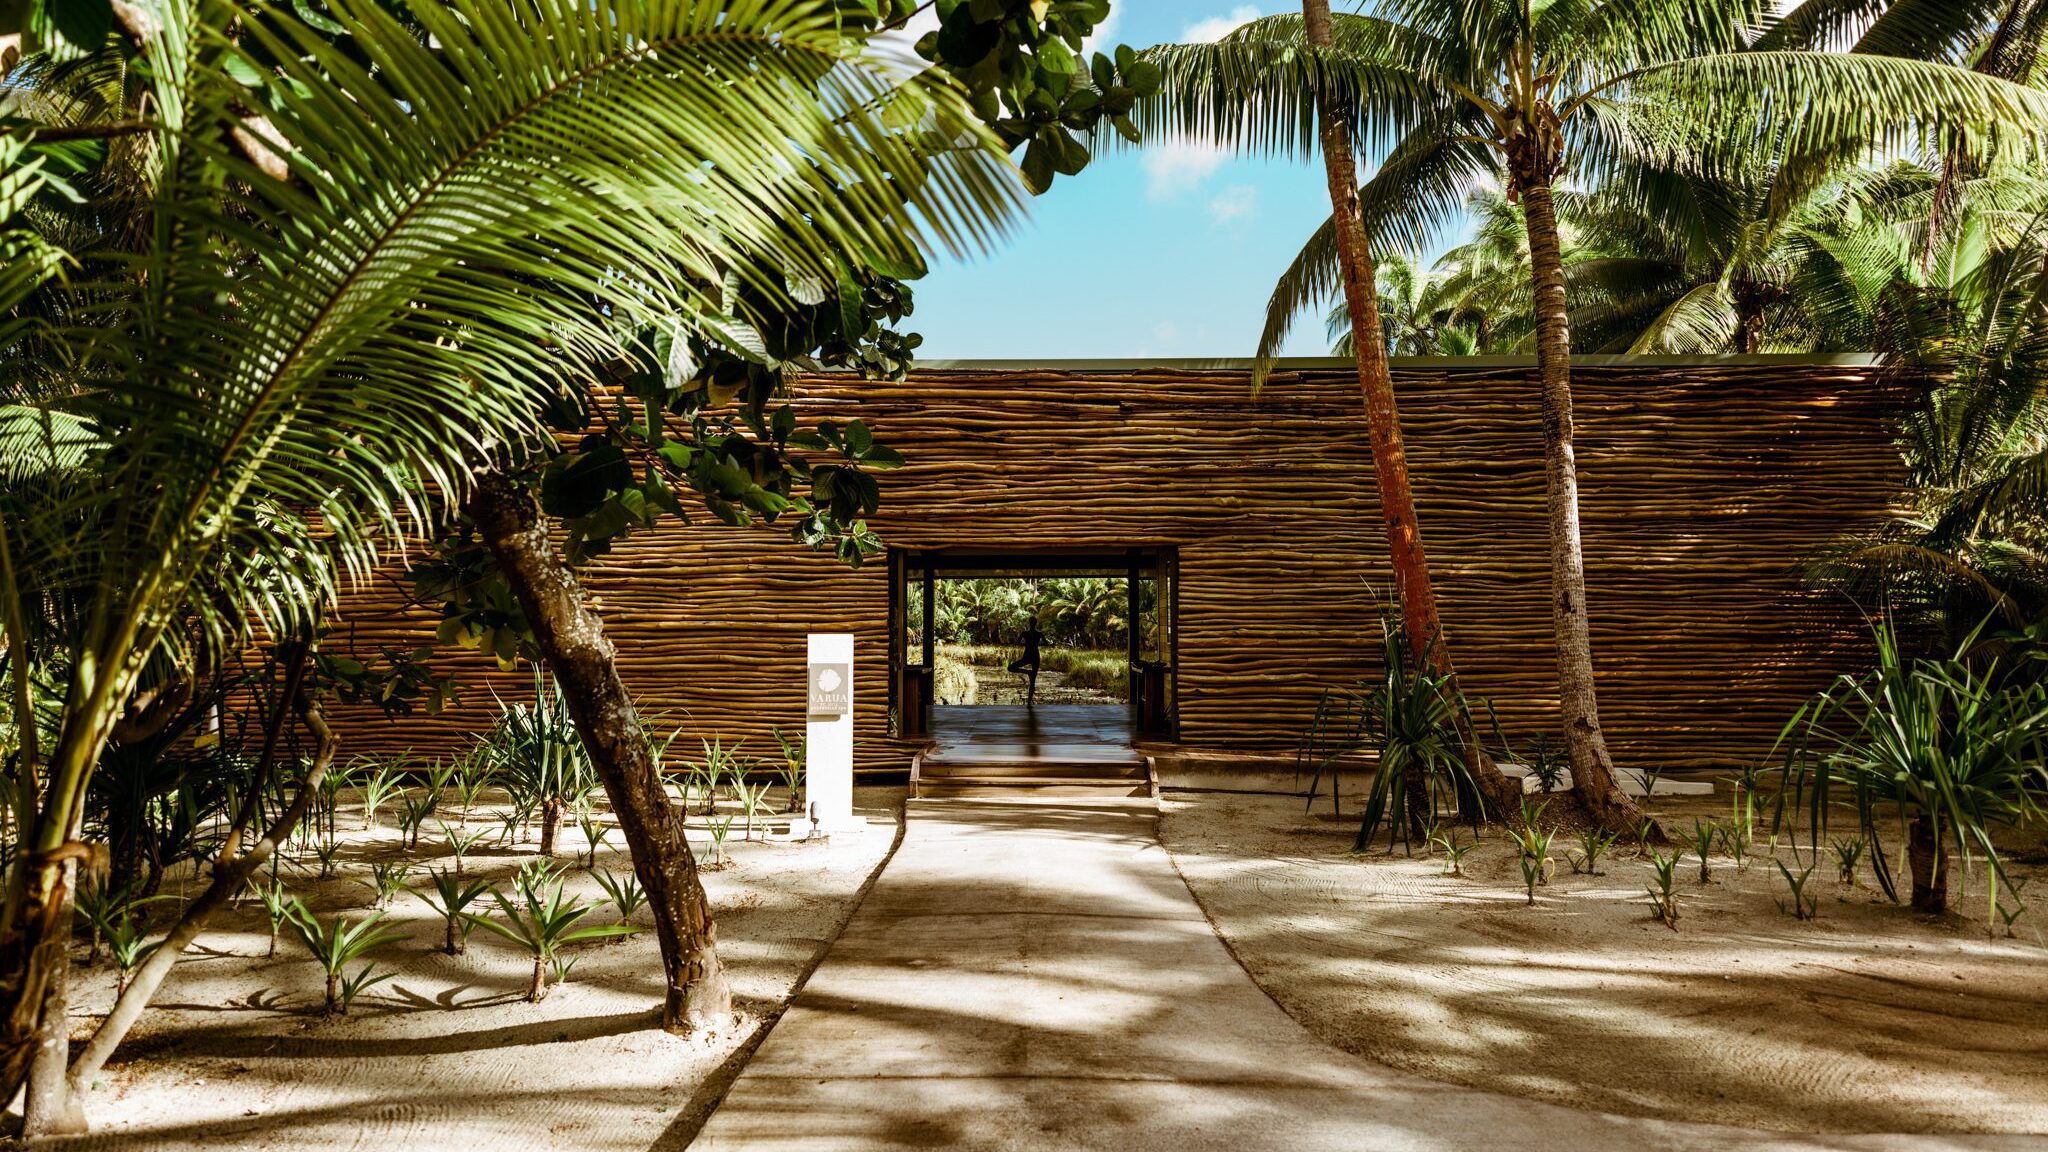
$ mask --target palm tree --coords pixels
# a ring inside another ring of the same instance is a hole
[[[179,5],[125,9],[146,100],[150,184],[129,255],[64,283],[4,284],[9,320],[34,330],[0,352],[0,398],[48,445],[54,429],[84,429],[75,482],[6,521],[0,584],[14,677],[23,863],[10,869],[0,916],[0,1091],[14,1092],[45,1029],[49,991],[63,981],[69,877],[93,768],[149,664],[216,661],[257,630],[302,635],[345,571],[364,571],[384,542],[435,517],[437,498],[461,497],[492,447],[539,436],[547,396],[593,360],[622,355],[617,325],[631,319],[694,322],[725,313],[724,281],[832,283],[847,260],[902,266],[925,247],[972,248],[990,237],[1023,194],[1017,172],[954,85],[878,62],[825,6],[803,0],[624,0],[594,8],[574,0],[503,5],[481,0],[329,0],[338,36],[282,8]],[[634,844],[635,867],[700,916],[664,931],[664,952],[689,955],[695,985],[670,991],[669,1024],[710,1016],[729,1001],[690,857],[651,860]],[[21,687],[24,655],[64,682],[53,738],[43,745],[32,717],[52,706]],[[75,617],[20,610],[29,591],[34,604],[78,603]]]
[[[1910,478],[1898,512],[1874,533],[1841,541],[1813,567],[1820,584],[1845,590],[1862,602],[1912,616],[1917,633],[1950,650],[1989,619],[2006,628],[2035,627],[2048,615],[2048,514],[2048,322],[2041,305],[2048,296],[2048,207],[2030,216],[2016,234],[1983,219],[2003,214],[1967,194],[1955,203],[1953,225],[1942,233],[1950,239],[1931,264],[1953,275],[1924,287],[1901,279],[1885,294],[1878,341],[1904,373],[1940,382],[1905,422],[1901,445]]]
[[[1342,18],[1330,37],[1287,15],[1253,22],[1221,43],[1163,49],[1169,102],[1158,117],[1192,134],[1263,147],[1307,148],[1311,93],[1388,154],[1357,215],[1380,223],[1369,235],[1419,249],[1455,215],[1462,190],[1481,180],[1497,180],[1521,207],[1528,228],[1550,531],[1552,610],[1565,738],[1578,798],[1593,818],[1610,827],[1633,828],[1642,815],[1617,784],[1598,716],[1580,529],[1570,374],[1571,323],[1556,192],[1561,177],[1596,178],[1619,164],[1656,156],[1711,167],[1766,148],[1788,158],[1827,157],[1899,143],[1930,127],[2041,124],[2048,97],[2004,81],[1924,61],[1802,51],[1752,51],[1751,30],[1770,26],[1768,0],[1598,0],[1540,5],[1528,0],[1381,0],[1366,14]]]
[[[1340,287],[1352,332],[1371,332],[1374,338],[1348,342],[1357,367],[1378,496],[1408,660],[1448,675],[1452,664],[1433,589],[1413,494],[1382,324],[1373,247],[1378,221],[1369,217],[1360,199],[1352,140],[1354,129],[1342,92],[1326,93],[1316,76],[1296,76],[1299,86],[1289,97],[1314,136],[1302,135],[1301,151],[1319,150],[1333,211],[1323,233],[1335,258],[1319,288],[1324,293]],[[1191,108],[1171,89],[1200,79],[1186,76],[1164,81],[1158,99],[1139,105],[1149,125],[1201,135],[1210,133],[1209,120],[1227,113],[1178,115]],[[1482,753],[1467,726],[1467,767],[1485,797],[1501,812],[1507,809],[1513,787]],[[1303,15],[1295,25],[1310,46],[1320,50],[1334,44],[1334,26],[1328,0],[1303,0]],[[1189,46],[1167,46],[1149,51],[1146,58],[1172,64]],[[1412,833],[1420,834],[1425,816],[1422,803],[1408,804]],[[1408,784],[1411,797],[1421,798],[1420,768]],[[1269,364],[1263,359],[1254,371],[1254,389],[1262,383]]]
[[[1376,289],[1379,301],[1383,344],[1390,356],[1427,356],[1434,350],[1433,326],[1437,278],[1409,255],[1396,252],[1379,259],[1376,270]],[[1326,333],[1332,344],[1332,356],[1354,357],[1349,301],[1338,301],[1331,309],[1326,320]]]
[[[1353,341],[1352,352],[1358,372],[1377,487],[1395,587],[1411,658],[1420,663],[1428,652],[1441,662],[1448,660],[1407,467],[1404,442],[1383,339],[1373,254],[1366,222],[1361,214],[1350,130],[1341,107],[1311,87],[1305,90],[1316,123],[1331,203],[1338,278],[1354,332],[1371,332],[1375,339]],[[1326,46],[1332,43],[1333,25],[1328,0],[1304,0],[1302,22],[1309,45]]]

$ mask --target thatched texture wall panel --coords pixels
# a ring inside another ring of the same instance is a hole
[[[1354,376],[1339,368],[1283,372],[1254,401],[1241,371],[1060,369],[923,371],[899,387],[821,377],[800,389],[806,417],[859,415],[911,462],[886,480],[877,530],[894,547],[1117,549],[1172,546],[1179,554],[1179,701],[1183,741],[1193,746],[1290,747],[1322,687],[1367,675],[1377,652],[1376,606],[1389,584]],[[1881,516],[1901,477],[1889,427],[1901,398],[1864,368],[1801,364],[1583,366],[1576,375],[1585,546],[1602,710],[1611,745],[1624,763],[1736,763],[1761,757],[1797,700],[1863,658],[1860,625],[1846,608],[1800,591],[1797,563],[1835,534]],[[767,755],[772,725],[800,726],[805,633],[848,630],[858,635],[856,708],[862,768],[901,768],[909,746],[886,739],[887,570],[879,560],[856,572],[793,547],[778,531],[676,526],[630,541],[590,574],[629,685],[663,728],[681,728],[686,750],[713,733]],[[1541,444],[1532,369],[1526,366],[1397,371],[1419,508],[1454,655],[1468,688],[1491,698],[1510,729],[1532,734],[1555,722]],[[470,688],[463,709],[390,727],[350,716],[355,748],[449,750],[487,723],[488,683],[519,692],[519,680],[486,675],[475,656],[450,657]],[[394,611],[390,595],[368,594],[344,609],[357,644],[418,643],[431,629],[430,613]]]

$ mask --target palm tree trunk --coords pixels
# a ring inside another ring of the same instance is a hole
[[[1590,817],[1609,830],[1633,833],[1644,813],[1619,787],[1599,722],[1589,631],[1579,513],[1570,376],[1570,333],[1560,237],[1551,187],[1550,164],[1532,144],[1513,164],[1515,181],[1525,216],[1531,251],[1550,531],[1553,625],[1566,746],[1574,780],[1574,793]]]
[[[1908,828],[1908,855],[1912,886],[1910,899],[1912,908],[1923,913],[1938,914],[1947,910],[1947,859],[1942,835],[1931,815],[1923,811]]]
[[[662,1023],[671,1032],[685,1032],[731,1024],[731,993],[715,950],[716,927],[686,836],[683,816],[667,797],[649,741],[615,666],[615,654],[599,616],[585,605],[575,575],[555,549],[532,493],[508,477],[495,473],[484,478],[466,507],[523,609],[542,654],[561,689],[623,835],[655,919],[668,984]]]
[[[1369,441],[1394,582],[1410,657],[1418,668],[1427,666],[1445,674],[1453,674],[1430,577],[1410,480],[1397,403],[1391,379],[1380,314],[1375,267],[1359,201],[1356,167],[1347,125],[1335,108],[1320,106],[1320,138],[1333,217],[1342,284],[1353,335],[1352,344],[1364,405]],[[1519,788],[1505,778],[1482,751],[1468,723],[1462,724],[1468,769],[1497,816],[1511,810]],[[1334,42],[1329,0],[1302,0],[1308,44],[1326,48]],[[1427,822],[1427,792],[1412,778],[1405,783],[1410,836],[1422,840]]]
[[[86,1132],[81,1100],[66,1093],[65,1071],[70,1061],[68,978],[70,966],[68,952],[57,956],[44,992],[41,1027],[23,1101],[23,1136],[28,1139]],[[78,871],[68,860],[62,866],[63,886],[67,894],[74,889]],[[65,922],[70,922],[70,903],[67,896]]]
[[[548,798],[541,803],[541,828],[538,852],[541,857],[552,858],[555,854],[555,846],[561,813],[562,803],[559,798]]]

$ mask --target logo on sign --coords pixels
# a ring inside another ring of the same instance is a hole
[[[849,707],[849,666],[844,663],[814,663],[809,665],[808,713],[813,715],[837,717],[845,714]]]

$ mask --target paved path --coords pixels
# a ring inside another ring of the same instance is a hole
[[[1606,1116],[1428,1081],[1343,1054],[1313,1038],[1255,986],[1219,941],[1157,839],[1152,801],[912,800],[904,841],[849,926],[738,1079],[692,1147],[705,1150],[941,1148],[983,1149],[1250,1150],[1376,1152],[1482,1149],[1857,1149],[2044,1148],[2036,1138],[1855,1137],[1825,1140]]]

